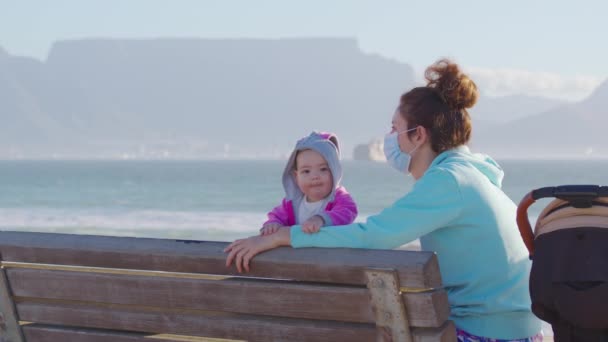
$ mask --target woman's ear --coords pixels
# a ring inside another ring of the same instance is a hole
[[[426,141],[430,141],[430,136],[427,129],[424,127],[420,125],[418,125],[416,129],[417,137],[415,137],[416,141],[418,142],[425,143]]]

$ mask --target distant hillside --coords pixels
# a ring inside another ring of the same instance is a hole
[[[245,149],[250,150],[275,148],[289,150],[297,138],[313,129],[333,130],[343,138],[345,148],[388,128],[391,113],[401,92],[413,84],[413,73],[410,67],[382,57],[361,53],[355,40],[344,39],[230,40],[161,39],[157,40],[90,40],[57,42],[52,48],[47,61],[43,63],[27,58],[4,56],[0,59],[0,118],[11,124],[0,127],[0,142],[5,146],[47,144],[65,145],[66,141],[84,144],[83,149],[102,143],[196,140],[208,143],[208,149],[229,146],[232,150]]]
[[[288,153],[297,138],[315,129],[334,131],[341,137],[344,156],[351,157],[354,146],[382,135],[390,129],[390,119],[401,94],[414,85],[413,69],[408,65],[379,56],[362,53],[355,39],[331,39],[229,40],[179,39],[126,40],[94,39],[56,42],[45,61],[11,55],[0,48],[0,158],[15,156],[44,157],[56,155],[60,157],[114,157],[123,155],[151,157],[184,156],[188,157],[247,156],[280,157]],[[482,98],[471,113],[475,121],[474,143],[486,151],[511,151],[517,146],[523,146],[522,156],[534,152],[527,147],[536,143],[541,150],[554,148],[578,150],[590,147],[599,151],[605,148],[603,129],[608,88],[605,84],[586,101],[571,105],[552,100],[522,96],[499,98]]]
[[[502,155],[514,156],[531,154],[539,156],[547,156],[554,157],[559,154],[580,157],[601,156],[608,157],[608,142],[606,138],[608,123],[608,81],[606,81],[586,99],[580,102],[572,104],[565,104],[551,110],[509,122],[502,125],[496,125],[476,133],[476,144],[485,148],[496,151]]]
[[[477,120],[482,120],[489,123],[505,123],[557,108],[566,103],[563,101],[538,97],[519,95],[510,95],[512,96],[493,97],[481,96],[476,104],[470,111],[472,117]]]

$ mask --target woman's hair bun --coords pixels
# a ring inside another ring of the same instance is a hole
[[[425,73],[425,77],[427,81],[427,87],[435,89],[443,101],[453,110],[460,110],[470,108],[476,103],[478,96],[478,92],[476,84],[465,74],[461,72],[459,66],[447,59],[441,59],[426,69]]]

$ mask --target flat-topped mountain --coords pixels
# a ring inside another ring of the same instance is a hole
[[[146,157],[184,156],[189,157],[281,157],[288,153],[297,139],[315,129],[336,132],[342,141],[343,156],[350,157],[355,145],[380,137],[390,129],[390,119],[402,93],[414,86],[414,72],[410,66],[387,58],[362,52],[354,39],[264,39],[160,39],[138,40],[88,39],[56,42],[45,61],[11,55],[0,49],[0,157],[22,156],[29,157],[113,157],[123,155]],[[607,124],[608,84],[604,83],[587,99],[575,104],[521,95],[498,98],[482,97],[471,111],[474,122],[474,148],[485,152],[525,157],[546,153],[607,153],[604,130]]]

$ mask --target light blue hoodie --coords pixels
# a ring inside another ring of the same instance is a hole
[[[457,327],[478,336],[502,339],[517,339],[533,336],[541,330],[541,321],[531,313],[528,285],[531,262],[516,225],[516,206],[500,188],[504,173],[495,161],[484,155],[472,154],[465,145],[438,155],[425,173],[414,185],[412,191],[378,214],[369,217],[365,223],[354,223],[349,225],[323,228],[316,234],[304,234],[298,225],[291,228],[291,246],[296,247],[338,247],[390,249],[420,238],[422,249],[437,253],[443,281],[451,307],[451,317]]]

